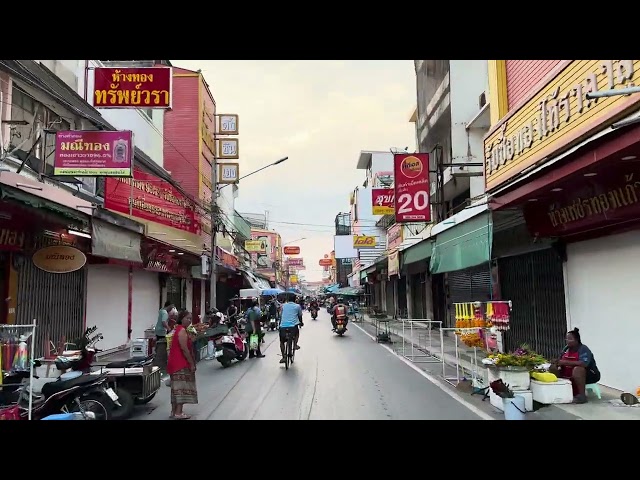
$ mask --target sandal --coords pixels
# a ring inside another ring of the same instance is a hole
[[[620,398],[623,403],[628,406],[632,406],[636,405],[640,403],[637,397],[630,393],[625,393],[621,394]]]
[[[187,420],[191,418],[191,416],[183,413],[182,414],[176,415],[173,418],[176,420]]]

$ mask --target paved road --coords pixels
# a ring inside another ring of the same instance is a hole
[[[301,349],[297,352],[294,365],[287,371],[279,362],[280,357],[277,332],[267,332],[266,343],[263,348],[266,357],[261,359],[247,359],[224,370],[216,360],[199,362],[197,373],[199,406],[185,405],[185,412],[192,414],[194,419],[277,419],[326,420],[371,419],[376,420],[445,419],[476,420],[480,417],[376,343],[355,325],[350,327],[345,336],[339,337],[331,332],[329,316],[325,311],[321,311],[317,321],[313,321],[306,311],[300,342]],[[147,406],[138,409],[135,419],[167,419],[169,412],[169,388],[163,385],[155,399]]]

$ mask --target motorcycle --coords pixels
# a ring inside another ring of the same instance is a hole
[[[39,420],[52,415],[66,413],[78,413],[86,420],[107,420],[111,418],[111,412],[118,403],[118,396],[107,384],[107,374],[97,376],[91,375],[85,375],[80,372],[70,372],[61,375],[59,378],[45,379],[39,385],[34,381],[33,384],[24,383],[14,392],[17,396],[16,405],[10,408],[19,411],[19,419],[28,419],[30,391],[32,396],[32,419]],[[33,376],[34,380],[41,380],[38,376]],[[35,361],[35,366],[40,366],[40,362]]]
[[[313,320],[317,320],[318,313],[318,309],[317,308],[313,308],[312,310],[311,308],[311,316]]]
[[[340,336],[343,336],[344,334],[347,330],[346,326],[347,326],[348,321],[346,317],[342,318],[337,318],[336,321],[335,333]]]
[[[161,375],[160,368],[152,366],[153,355],[145,357],[134,357],[118,361],[110,362],[105,365],[93,367],[95,356],[100,350],[95,348],[95,344],[104,338],[100,333],[90,338],[88,336],[97,331],[96,326],[86,330],[84,336],[72,343],[82,349],[65,351],[62,356],[57,357],[55,361],[56,368],[63,371],[70,370],[98,376],[105,374],[107,378],[107,384],[116,394],[118,398],[118,403],[111,413],[111,419],[120,420],[129,418],[133,415],[136,404],[145,404],[152,400],[161,387]]]
[[[249,347],[246,341],[244,332],[239,328],[237,317],[231,317],[228,321],[224,321],[215,327],[208,329],[205,333],[206,336],[212,338],[215,345],[214,358],[219,361],[224,368],[229,367],[234,359],[241,362],[247,358],[249,351]]]
[[[268,321],[266,326],[267,330],[274,331],[277,329],[277,320],[275,315],[273,315],[269,314]]]

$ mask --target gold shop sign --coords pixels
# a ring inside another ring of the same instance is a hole
[[[634,85],[634,79],[640,67],[640,60],[572,60],[534,96],[519,109],[510,113],[489,132],[484,141],[486,188],[490,191],[518,174],[541,161],[570,147],[589,135],[610,125],[640,103],[640,95],[618,96],[587,100],[586,94],[595,91],[627,88]]]

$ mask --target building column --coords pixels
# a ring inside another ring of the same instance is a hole
[[[410,319],[414,318],[413,304],[412,291],[411,275],[407,274],[404,280],[406,283],[406,294],[407,302],[408,318]]]

